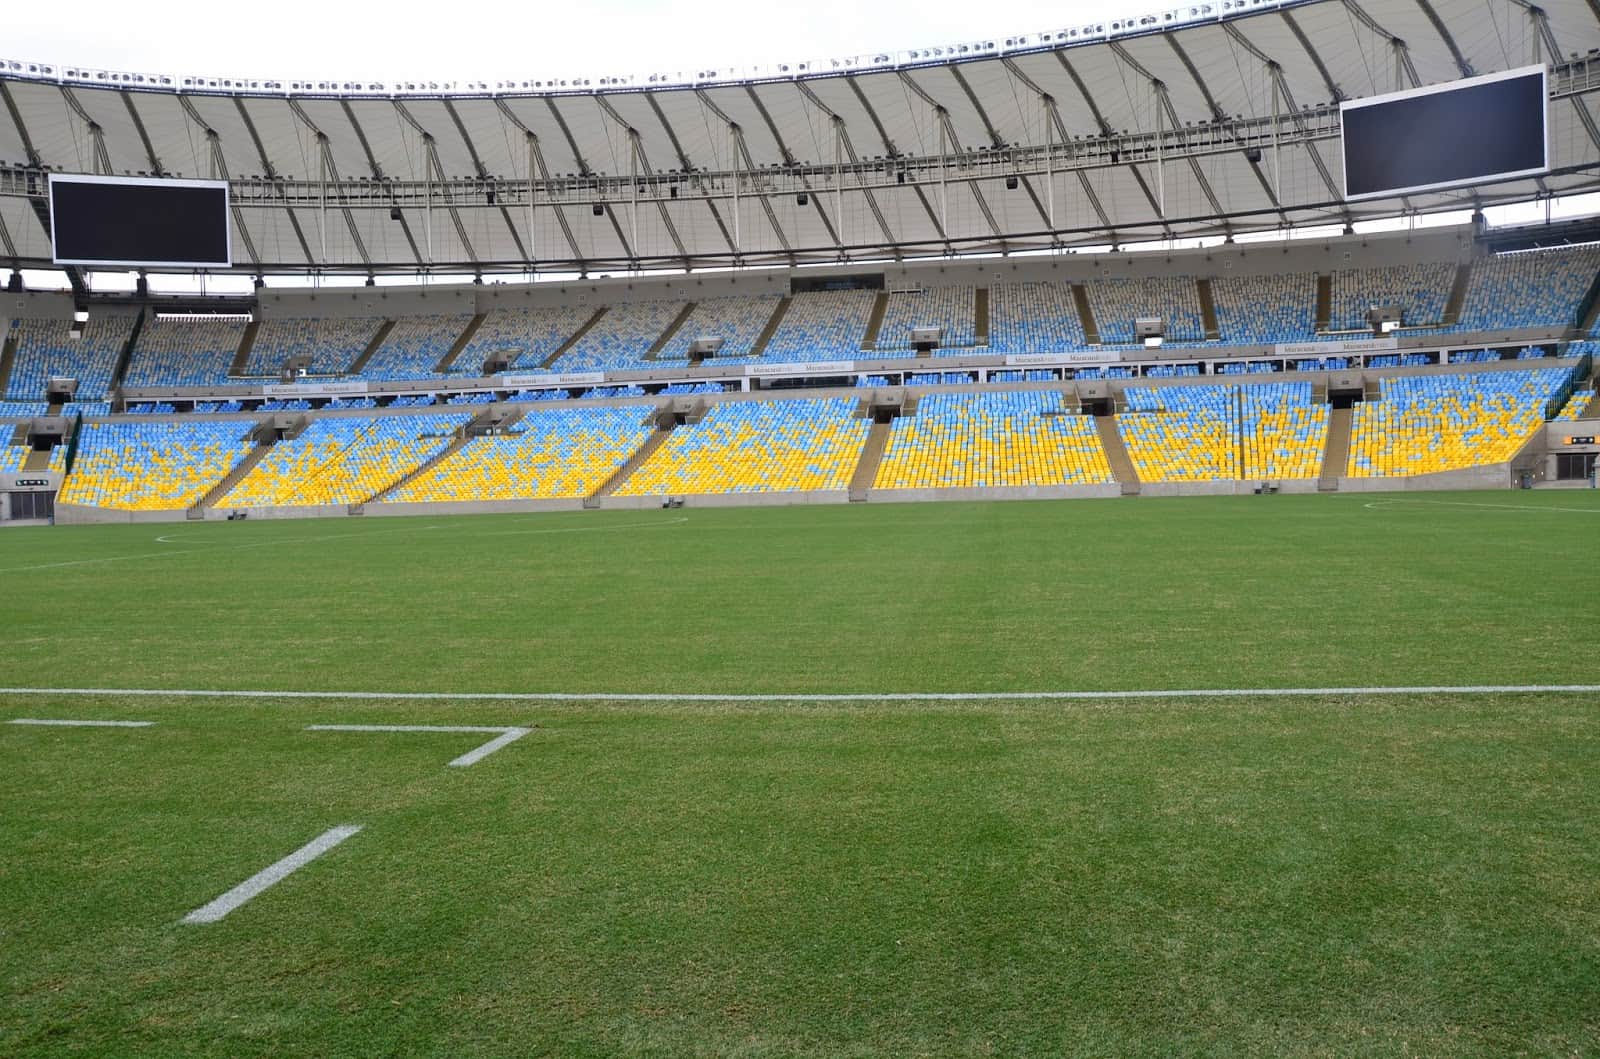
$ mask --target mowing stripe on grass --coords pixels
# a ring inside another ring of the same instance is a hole
[[[82,727],[100,727],[137,728],[153,726],[156,722],[148,721],[45,719],[28,718],[17,718],[6,722],[15,725]]]
[[[447,766],[468,767],[531,732],[530,728],[511,726],[453,726],[328,724],[306,726],[308,731],[452,733],[499,733],[496,738],[449,762]]]
[[[212,901],[185,916],[183,923],[207,923],[216,922],[281,880],[362,830],[362,825],[342,825],[330,829],[286,857],[278,861]]]
[[[785,703],[1058,700],[1098,700],[1271,697],[1367,697],[1431,694],[1467,695],[1577,693],[1600,692],[1600,684],[1451,685],[1284,688],[1090,690],[846,693],[754,693],[520,692],[438,692],[86,688],[0,688],[0,695],[124,696],[202,698],[445,701],[735,703]],[[504,732],[506,728],[481,729]]]

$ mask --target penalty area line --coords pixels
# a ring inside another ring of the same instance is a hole
[[[16,718],[6,722],[13,725],[41,726],[82,727],[140,728],[153,726],[156,722],[148,721],[49,719],[28,718]]]
[[[254,875],[237,886],[185,916],[182,922],[195,924],[216,922],[269,888],[362,830],[362,825],[341,825],[330,829],[297,850]]]
[[[0,687],[0,695],[108,696],[235,699],[272,699],[500,702],[783,703],[975,701],[1019,701],[1042,700],[1083,701],[1198,698],[1369,697],[1438,694],[1470,695],[1576,693],[1600,693],[1600,684],[1487,684],[1272,688],[1236,688],[849,693],[649,693],[627,692],[451,692],[72,688]],[[462,728],[454,730],[509,731],[505,728]],[[366,726],[364,730],[383,730],[383,726]],[[347,726],[349,730],[363,730],[363,726]]]
[[[468,767],[523,737],[531,733],[532,729],[518,726],[449,726],[323,724],[306,726],[306,731],[434,733],[497,733],[497,737],[447,763],[447,767]]]

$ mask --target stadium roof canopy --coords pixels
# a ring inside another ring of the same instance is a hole
[[[1521,201],[1600,187],[1600,0],[1215,0],[1171,12],[930,49],[744,70],[440,84],[285,81],[111,72],[0,59],[0,259],[28,266],[50,259],[40,171],[227,178],[232,184],[236,268],[251,272],[323,270],[338,272],[609,270],[823,262],[989,252],[1223,235]],[[1346,204],[1342,199],[1338,101],[1535,64],[1551,65],[1551,174],[1472,189]]]

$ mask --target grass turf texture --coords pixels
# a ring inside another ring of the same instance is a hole
[[[157,720],[152,729],[0,729],[0,1054],[316,1055],[1575,1053],[1600,1040],[1600,696],[1554,695],[1094,703],[713,706],[0,698],[0,715]],[[1477,494],[1366,508],[1387,498],[1321,497],[641,513],[6,531],[0,535],[0,684],[414,690],[859,691],[1591,681],[1598,499],[1583,493]],[[212,927],[181,925],[183,915],[341,822],[367,829]],[[523,724],[540,730],[467,770],[443,766],[488,736],[303,732],[306,723]]]

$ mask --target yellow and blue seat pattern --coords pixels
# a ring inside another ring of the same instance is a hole
[[[456,432],[471,419],[470,413],[329,418],[313,420],[297,438],[280,442],[217,503],[225,507],[291,506],[361,503],[398,480],[448,445]]]
[[[699,423],[678,427],[617,491],[618,496],[643,496],[790,492],[845,489],[863,449],[870,426],[869,420],[853,416],[858,403],[847,398],[725,402],[712,405]]]
[[[139,511],[182,510],[197,502],[253,449],[249,423],[238,421],[194,421],[190,422],[102,422],[85,424],[72,470],[59,498],[64,502],[103,508]]]
[[[394,502],[439,502],[569,498],[591,496],[643,444],[654,428],[647,420],[650,404],[619,407],[532,409],[506,434],[474,439],[387,498]]]
[[[921,397],[914,415],[896,418],[873,485],[879,489],[994,487],[1111,483],[1113,478],[1091,416],[1069,414],[1062,407],[1060,391],[999,391],[978,393],[932,394]]]
[[[1128,411],[1115,417],[1130,458],[1141,480],[1151,482],[1313,478],[1318,475],[1327,435],[1328,406],[1313,402],[1310,383],[1271,383],[1255,385],[1203,385],[1154,388],[1130,387],[1125,393]]]
[[[1360,403],[1355,410],[1350,453],[1346,471],[1349,477],[1399,477],[1457,470],[1509,461],[1543,423],[1545,407],[1570,377],[1568,369],[1548,368],[1512,371],[1390,378],[1382,379],[1380,400]]]

